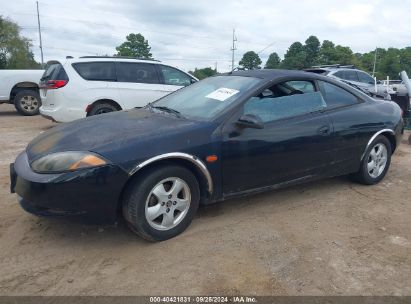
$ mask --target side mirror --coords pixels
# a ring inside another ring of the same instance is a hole
[[[197,82],[197,80],[193,78],[190,78],[190,83],[193,84]]]
[[[257,116],[252,114],[248,114],[241,116],[240,119],[239,119],[236,124],[241,127],[244,128],[250,128],[259,129],[263,129],[264,127],[263,121]]]
[[[377,84],[379,85],[383,83],[379,80],[377,80],[376,83]],[[373,82],[372,84],[374,84]]]

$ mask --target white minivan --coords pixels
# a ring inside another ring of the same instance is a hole
[[[40,94],[42,102],[40,109],[41,115],[56,122],[67,122],[94,115],[136,107],[141,107],[183,87],[198,81],[195,77],[178,69],[153,60],[142,60],[117,57],[103,57],[87,56],[78,58],[68,57],[64,63],[57,61],[50,61],[40,81]]]

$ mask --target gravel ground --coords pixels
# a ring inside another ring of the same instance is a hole
[[[8,165],[33,137],[56,124],[39,117],[25,117],[18,115],[10,105],[0,105],[1,136],[0,141],[0,295],[207,295],[211,294],[284,295],[411,295],[411,146],[407,143],[408,133],[392,160],[391,168],[384,180],[376,186],[364,186],[351,183],[345,176],[240,199],[232,200],[200,209],[198,215],[186,232],[174,239],[160,243],[149,243],[133,235],[123,224],[113,227],[87,225],[62,219],[43,219],[27,214],[17,204],[15,195],[9,194],[9,180]]]

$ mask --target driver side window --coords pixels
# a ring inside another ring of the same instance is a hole
[[[316,91],[313,82],[309,81],[289,81],[275,85],[267,89],[258,95],[251,98],[244,104],[244,115],[250,114],[259,117],[265,124],[280,119],[287,118],[321,110],[327,106],[320,92]]]

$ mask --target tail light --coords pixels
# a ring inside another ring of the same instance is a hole
[[[68,82],[68,80],[48,80],[42,87],[42,88],[51,89],[57,89],[65,86]]]

